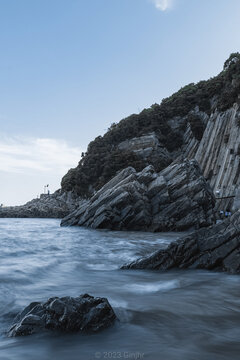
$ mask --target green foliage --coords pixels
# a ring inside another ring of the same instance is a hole
[[[231,54],[227,60],[225,61],[224,66],[224,70],[228,68],[231,65],[235,63],[236,63],[237,59],[239,62],[240,58],[240,53],[236,52],[237,53],[231,53]]]
[[[139,114],[134,114],[122,120],[117,124],[113,123],[104,136],[100,136],[90,143],[87,150],[76,169],[72,169],[62,178],[62,186],[63,190],[75,190],[80,196],[88,196],[91,188],[98,189],[116,174],[116,172],[128,166],[134,166],[136,170],[140,170],[146,165],[144,161],[138,157],[133,153],[119,151],[117,145],[121,142],[125,140],[155,132],[160,142],[171,152],[178,149],[182,145],[183,141],[182,137],[184,128],[189,121],[193,134],[200,141],[205,128],[200,118],[192,115],[190,113],[197,105],[200,110],[209,114],[217,108],[220,111],[224,111],[232,106],[234,102],[239,101],[238,96],[240,93],[240,53],[235,53],[230,55],[229,59],[224,63],[224,70],[217,76],[207,81],[201,81],[196,84],[192,83],[182,88],[171,96],[162,100],[161,104],[154,104],[149,108],[144,110]],[[181,117],[187,120],[183,123],[182,128],[169,125],[168,120],[174,119],[177,123]],[[159,171],[164,164],[160,164],[157,166]],[[210,102],[214,98],[214,107]]]
[[[117,149],[111,152],[107,152],[103,147],[101,150],[101,154],[97,153],[91,153],[91,156],[86,156],[84,162],[80,161],[79,165],[76,169],[72,169],[63,177],[62,182],[62,187],[67,191],[73,189],[80,195],[84,197],[88,195],[91,189],[89,189],[89,185],[93,185],[96,190],[100,188],[116,174],[120,170],[121,170],[127,166],[133,166],[138,172],[146,166],[146,165],[143,161],[132,152],[123,152]]]

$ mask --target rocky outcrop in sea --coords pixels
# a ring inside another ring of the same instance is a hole
[[[147,256],[141,258],[129,264],[124,265],[121,269],[141,269],[162,270],[166,270],[174,268],[185,269],[202,269],[220,271],[225,271],[232,274],[240,274],[240,210],[231,217],[222,222],[208,228],[204,228],[192,233],[181,239],[172,243],[165,249],[161,249]]]
[[[140,172],[131,167],[126,168],[106,184],[94,195],[87,201],[82,204],[73,212],[63,219],[61,225],[69,226],[72,225],[84,226],[96,229],[103,228],[115,230],[144,230],[153,231],[184,230],[191,228],[197,228],[210,225],[214,223],[214,215],[213,210],[215,202],[213,193],[202,174],[198,164],[195,160],[185,160],[182,162],[177,162],[173,163],[159,173],[157,173],[152,165],[148,166]]]
[[[79,198],[71,192],[66,192],[64,193],[59,190],[52,194],[41,194],[40,198],[34,199],[21,206],[0,207],[0,218],[62,218],[74,210],[79,203]]]
[[[87,294],[85,294],[75,298],[71,297],[61,297],[63,298],[54,297],[49,299],[44,303],[38,302],[34,302],[27,306],[16,318],[13,325],[8,332],[9,337],[23,336],[41,332],[48,330],[52,330],[70,333],[75,332],[94,333],[110,327],[116,319],[116,316],[111,306],[106,298],[95,298]]]

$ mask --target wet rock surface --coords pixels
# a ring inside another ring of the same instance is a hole
[[[152,165],[148,166],[138,173],[131,166],[122,171],[105,185],[92,197],[73,212],[63,219],[62,225],[67,226],[75,225],[93,228],[105,228],[115,230],[134,230],[153,231],[184,230],[188,229],[192,227],[197,228],[210,225],[214,222],[213,210],[215,201],[213,194],[205,179],[202,175],[198,163],[194,160],[183,160],[185,161],[173,163],[159,173],[156,173]]]
[[[107,328],[112,325],[116,319],[116,316],[107,299],[103,298],[95,298],[87,294],[85,294],[75,298],[71,297],[64,297],[60,298],[56,297],[51,298],[44,303],[38,302],[34,302],[29,305],[16,317],[15,322],[8,332],[9,337],[30,335],[48,330],[55,330],[68,333],[75,332],[79,332],[94,333]]]
[[[184,268],[197,269],[203,269],[221,271],[225,271],[234,274],[240,274],[240,211],[237,211],[231,218],[210,227],[201,229],[169,245],[167,249],[157,251],[150,255],[139,259],[129,264],[123,266],[122,269],[141,269],[164,270],[175,268],[186,269]]]

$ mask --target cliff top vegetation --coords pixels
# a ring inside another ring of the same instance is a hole
[[[97,190],[113,177],[117,172],[128,166],[133,166],[138,172],[146,166],[146,162],[134,153],[127,151],[120,151],[117,146],[122,141],[154,132],[163,146],[171,153],[181,147],[183,140],[182,136],[185,127],[189,123],[196,138],[200,140],[204,130],[204,125],[198,117],[190,113],[198,106],[199,110],[209,115],[217,109],[219,112],[224,111],[231,107],[235,102],[239,102],[240,86],[240,53],[234,53],[225,61],[223,70],[220,74],[206,81],[201,81],[196,84],[191,83],[182,88],[171,96],[162,100],[161,104],[154,104],[149,108],[145,109],[138,114],[133,114],[122,120],[117,124],[113,123],[108,130],[103,136],[99,136],[89,144],[87,151],[82,157],[78,165],[75,169],[70,169],[67,174],[63,177],[61,185],[64,191],[75,191],[79,196],[87,197],[93,190]],[[168,120],[175,119],[176,123],[179,119],[186,117],[186,121],[177,127],[170,124]],[[161,170],[162,164],[159,164],[157,171]]]

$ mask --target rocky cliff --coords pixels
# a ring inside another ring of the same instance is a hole
[[[196,84],[190,84],[168,98],[163,100],[160,105],[154,104],[151,108],[143,110],[140,114],[135,114],[111,126],[104,136],[100,136],[90,143],[87,151],[75,169],[71,169],[62,180],[62,191],[73,191],[83,197],[90,197],[120,171],[129,166],[135,168],[137,172],[142,171],[147,165],[153,165],[157,173],[176,160],[180,161],[185,158],[197,160],[206,178],[210,183],[217,197],[225,198],[217,201],[216,210],[234,206],[234,197],[240,187],[240,146],[239,142],[240,128],[240,54],[236,53],[231,55],[229,59],[225,62],[223,72],[207,81],[202,81]]]
[[[230,209],[236,211],[240,205],[240,145],[239,141],[240,129],[240,53],[235,53],[225,62],[223,72],[207,81],[201,81],[196,84],[189,84],[170,97],[162,101],[160,105],[156,104],[138,114],[134,114],[116,124],[114,122],[104,136],[100,136],[90,143],[86,152],[75,169],[71,169],[63,178],[60,192],[61,196],[37,199],[21,207],[5,208],[0,210],[0,217],[6,216],[43,217],[61,217],[72,211],[76,203],[70,204],[65,194],[70,194],[75,198],[81,197],[90,206],[96,193],[123,170],[131,166],[138,174],[150,165],[154,167],[155,176],[172,164],[176,163],[180,164],[186,158],[190,160],[195,159],[198,163],[204,176],[212,188],[217,199],[215,211]],[[72,225],[76,221],[69,221]],[[81,210],[84,205],[81,201]]]
[[[223,112],[216,109],[207,119],[206,123],[206,127],[203,133],[201,140],[197,140],[191,130],[190,125],[187,129],[184,135],[184,145],[182,148],[183,156],[190,159],[195,158],[198,162],[202,170],[205,177],[209,182],[217,197],[222,199],[217,200],[216,207],[217,210],[229,208],[233,209],[235,197],[239,198],[238,193],[238,189],[240,189],[240,117],[239,104],[235,103],[231,108]],[[236,205],[234,209],[238,207]]]
[[[165,169],[157,173],[152,165],[148,166],[140,172],[136,172],[135,168],[129,167],[123,170],[110,181],[101,188],[98,192],[62,221],[62,225],[74,225],[85,226],[93,228],[105,228],[117,230],[145,230],[155,231],[184,230],[193,227],[197,228],[210,225],[214,222],[213,208],[215,203],[213,194],[202,173],[196,161],[185,160],[179,163],[174,163],[170,165]]]

